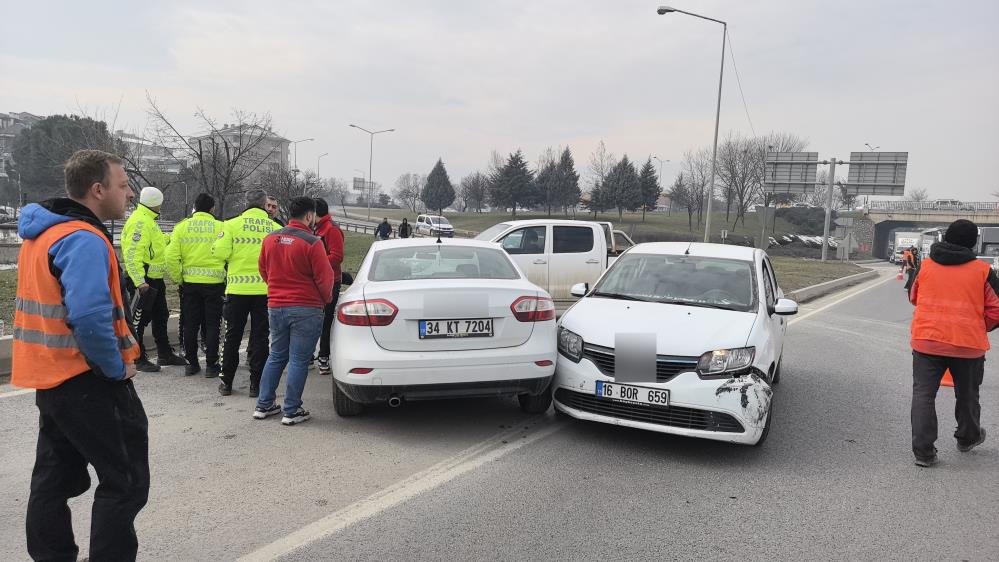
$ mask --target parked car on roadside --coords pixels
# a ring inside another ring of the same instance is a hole
[[[341,295],[332,337],[334,409],[340,417],[360,414],[366,405],[387,404],[392,407],[414,400],[511,395],[517,396],[522,410],[535,414],[549,409],[555,357],[555,306],[548,293],[525,278],[524,274],[496,244],[468,239],[449,239],[438,243],[427,239],[401,239],[375,242],[368,251],[349,289]]]
[[[417,218],[415,225],[415,234],[418,236],[429,236],[454,237],[454,228],[445,217],[434,215],[425,215],[421,214]]]
[[[761,444],[769,434],[772,417],[772,387],[779,382],[787,316],[797,313],[797,303],[785,298],[765,251],[739,246],[697,243],[647,243],[636,245],[618,259],[592,288],[579,283],[571,292],[582,297],[559,320],[556,376],[553,384],[555,411],[575,418],[668,433],[745,444]],[[627,344],[634,337],[645,338],[651,347],[641,352]],[[644,362],[650,370],[645,383],[630,366]]]

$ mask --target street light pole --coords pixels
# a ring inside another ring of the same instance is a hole
[[[185,204],[183,216],[187,217],[186,213],[189,212],[190,207],[189,200],[189,196],[188,185],[186,181],[180,181],[185,187]]]
[[[297,169],[297,144],[303,142],[314,141],[314,138],[308,138],[297,141],[291,141],[294,148],[294,170],[297,178],[298,167]]]
[[[317,181],[321,181],[319,171],[320,170],[320,166],[321,158],[327,156],[328,152],[320,155],[317,159],[317,166],[316,171]]]
[[[659,15],[676,12],[721,24],[723,25],[723,37],[717,102],[710,178],[705,226],[704,242],[710,242],[710,231],[712,206],[714,191],[714,186],[716,174],[717,152],[720,112],[727,33],[727,23],[723,21],[693,13],[665,6],[661,6],[656,10]]]
[[[662,178],[662,171],[664,162],[670,162],[670,160],[663,160],[657,156],[653,156],[659,163],[659,183],[661,187],[663,187]],[[671,212],[672,201],[670,197],[670,203],[668,207],[667,216],[670,216]]]
[[[395,131],[395,128],[376,131],[370,131],[354,124],[349,124],[350,127],[358,129],[369,134],[369,167],[367,185],[367,199],[368,209],[367,218],[370,222],[371,204],[372,173],[373,155],[373,139],[376,134]]]

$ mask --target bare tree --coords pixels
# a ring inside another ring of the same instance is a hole
[[[697,224],[700,225],[703,218],[708,184],[710,180],[711,155],[706,147],[695,151],[689,150],[683,155],[682,168],[686,174],[685,182],[690,191],[690,195],[694,198],[697,215]]]
[[[465,210],[473,210],[480,213],[486,201],[489,182],[488,177],[480,172],[475,172],[463,178],[459,185],[459,199],[465,204]]]
[[[349,190],[347,181],[341,178],[334,178],[332,177],[327,180],[327,184],[329,192],[328,198],[331,205],[340,205],[346,217],[347,214],[346,205],[349,194]]]
[[[270,154],[277,150],[274,146],[275,140],[280,138],[271,132],[271,117],[267,113],[259,114],[238,110],[232,112],[233,122],[232,126],[219,125],[218,120],[210,116],[201,108],[197,108],[195,115],[205,133],[197,136],[188,136],[182,133],[147,92],[148,111],[153,140],[159,145],[167,148],[178,158],[191,162],[195,179],[202,190],[214,196],[217,202],[219,216],[225,216],[226,204],[233,201],[247,190],[255,186],[248,184],[266,162],[276,163]]]
[[[688,214],[688,224],[689,230],[693,230],[693,226],[692,219],[694,211],[698,208],[698,203],[700,199],[698,194],[691,184],[687,181],[682,171],[677,177],[672,186],[669,188],[668,193],[673,203],[685,209]]]
[[[279,213],[283,219],[287,219],[287,206],[294,197],[329,198],[330,191],[325,182],[318,178],[314,171],[310,170],[301,173],[291,170],[279,168],[280,169],[267,169],[259,175],[259,186],[278,201]]]
[[[923,202],[928,201],[929,197],[926,188],[913,188],[908,190],[906,194],[905,199],[910,201],[917,202]]]
[[[606,178],[617,163],[615,156],[607,151],[604,141],[600,140],[597,147],[590,156],[587,171],[587,190],[589,201],[589,208],[596,218],[597,212],[606,209],[603,202],[605,198],[601,193]]]
[[[420,203],[420,198],[423,187],[426,182],[426,177],[416,173],[404,173],[395,181],[395,188],[392,194],[400,203],[414,212],[418,212]]]

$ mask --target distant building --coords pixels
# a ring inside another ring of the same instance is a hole
[[[225,124],[222,128],[205,135],[191,137],[187,141],[197,149],[200,142],[207,151],[213,141],[221,145],[223,141],[232,146],[245,145],[259,141],[244,162],[248,166],[255,168],[254,172],[247,179],[247,185],[255,185],[263,173],[290,169],[290,153],[291,141],[273,132],[269,127],[265,129],[256,125],[238,124]]]
[[[671,205],[671,200],[669,196],[665,195],[660,195],[656,202],[655,211],[665,212],[669,210]]]
[[[6,163],[12,160],[13,143],[16,136],[23,130],[28,129],[44,118],[25,112],[11,112],[7,113],[0,113],[0,178],[6,178]]]
[[[156,144],[150,140],[118,130],[114,136],[116,140],[122,143],[129,156],[143,172],[158,172],[170,174],[179,174],[183,168],[184,158],[176,156],[170,149]]]

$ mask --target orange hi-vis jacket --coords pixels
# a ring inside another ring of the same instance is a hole
[[[79,219],[52,225],[36,239],[24,241],[20,252],[15,310],[11,383],[20,387],[40,389],[54,388],[69,379],[91,370],[77,343],[71,327],[67,323],[67,309],[63,301],[61,284],[49,269],[49,251],[51,246],[65,237],[80,230],[88,230],[98,235],[106,243],[110,261],[107,279],[114,308],[112,315],[122,361],[129,364],[138,358],[139,350],[127,323],[121,294],[118,261],[112,246],[97,228]]]
[[[986,299],[985,287],[990,273],[990,266],[982,261],[974,260],[958,265],[942,265],[928,258],[923,261],[918,274],[918,298],[911,328],[912,339],[933,341],[959,347],[986,351],[990,348],[985,317]]]

